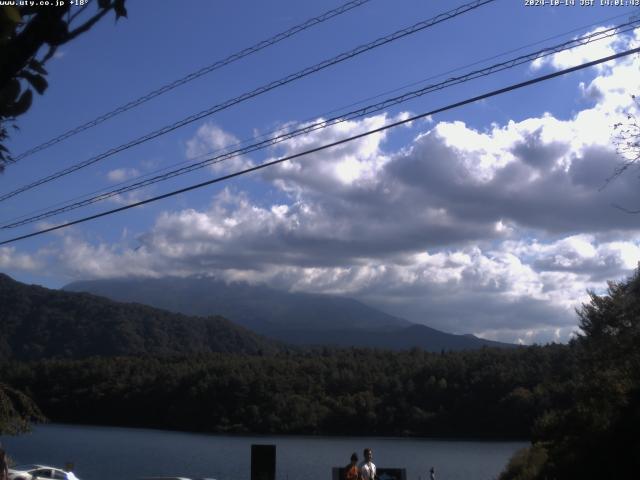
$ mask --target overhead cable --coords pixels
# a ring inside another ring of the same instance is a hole
[[[94,127],[116,116],[141,105],[146,102],[194,80],[268,47],[276,44],[301,32],[371,1],[372,0],[352,0],[336,8],[328,11],[318,16],[309,19],[302,23],[275,35],[252,46],[239,51],[174,81],[167,84],[140,97],[114,109],[92,120],[75,127],[53,138],[31,148],[20,154],[13,157],[9,163],[14,163],[63,141],[79,133]]]
[[[78,219],[70,222],[47,228],[0,242],[0,246],[40,235],[124,211],[130,209],[201,188],[237,177],[297,158],[321,151],[402,125],[446,111],[532,85],[536,84],[577,71],[640,52],[640,48],[634,48],[576,66],[558,71],[499,89],[420,114],[362,133],[314,148],[219,177],[121,207]]]
[[[417,85],[425,83],[427,81],[437,79],[456,72],[514,53],[518,52],[527,48],[542,44],[549,41],[554,40],[579,31],[583,31],[588,28],[596,26],[601,26],[606,22],[623,17],[627,17],[630,22],[640,19],[640,15],[628,15],[628,13],[624,13],[605,18],[549,37],[517,47],[489,57],[484,58],[462,66],[415,81],[387,91],[357,101],[345,106],[330,111],[324,114],[325,115],[337,112],[384,96],[393,93],[398,92]]]
[[[385,96],[394,93],[422,84],[430,80],[434,80],[495,59],[565,36],[622,17],[627,17],[631,20],[637,19],[639,16],[629,16],[627,12],[609,17],[533,42],[452,69],[376,94],[337,108],[313,116],[298,122],[298,124],[306,124],[316,119],[325,117]],[[258,139],[276,136],[282,132],[286,132],[286,128],[282,127],[259,135],[236,142],[223,148],[218,148],[182,161],[167,165],[161,168],[144,173],[135,177],[136,181],[146,178],[150,178],[179,166],[191,163],[196,159],[208,157],[214,154],[245,145]],[[77,196],[71,199],[61,201],[47,207],[38,209],[6,220],[6,224],[16,222],[50,210],[54,208],[93,197],[113,189],[129,184],[131,180],[125,180],[103,188]]]
[[[266,92],[290,83],[366,52],[448,20],[496,0],[476,0],[403,29],[368,43],[290,75],[257,88],[251,91],[192,115],[172,124],[159,129],[86,160],[30,183],[10,192],[0,195],[0,201],[6,200],[19,194],[72,173],[118,153],[168,133]]]
[[[305,126],[204,160],[158,175],[142,180],[57,208],[50,209],[45,212],[2,225],[1,229],[15,228],[83,207],[181,175],[243,155],[270,147],[290,139],[341,123],[357,119],[433,92],[521,65],[554,54],[627,32],[640,24],[640,20],[634,20],[605,30],[596,32],[502,62],[435,84],[430,85],[350,112],[342,115],[319,121]]]

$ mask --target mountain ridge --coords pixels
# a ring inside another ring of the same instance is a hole
[[[398,350],[418,347],[431,351],[473,349],[485,346],[511,348],[515,345],[481,339],[470,334],[459,335],[444,332],[391,315],[351,298],[328,295],[296,292],[292,293],[262,285],[254,286],[239,282],[229,284],[211,277],[167,277],[159,279],[139,278],[128,278],[93,280],[73,282],[65,286],[64,290],[85,291],[120,301],[141,303],[175,312],[201,315],[218,314],[257,333],[285,342],[299,345],[386,348]]]
[[[0,359],[35,360],[46,358],[81,358],[93,356],[146,355],[180,355],[200,353],[227,352],[254,354],[279,351],[280,347],[276,342],[264,338],[220,316],[194,317],[166,311],[140,304],[124,304],[91,294],[47,289],[40,286],[23,284],[0,272]]]

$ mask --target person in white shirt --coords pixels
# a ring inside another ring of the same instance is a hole
[[[360,466],[360,480],[376,480],[376,467],[372,460],[372,452],[371,448],[365,448],[363,452],[364,456],[364,460]]]

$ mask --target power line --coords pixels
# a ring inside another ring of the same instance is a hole
[[[520,51],[526,48],[541,44],[597,25],[601,25],[606,22],[623,17],[628,17],[630,21],[638,18],[638,16],[629,16],[627,12],[601,19],[597,21],[533,42],[449,70],[380,93],[313,116],[297,123],[304,124],[350,108],[423,83],[429,80],[437,79],[456,72]],[[287,132],[282,128],[278,128],[269,132],[239,141],[234,144],[198,155],[190,159],[171,164],[138,176],[133,180],[141,180],[182,165],[192,163],[194,159],[202,158],[240,146],[259,139],[274,136],[280,132]],[[40,208],[7,220],[7,224],[0,228],[7,228],[14,227],[8,223],[17,222],[45,212],[51,212],[53,208],[68,205],[99,194],[108,190],[128,184],[130,180],[124,180],[113,185],[101,188],[88,193],[77,196],[73,198],[55,203],[48,207]]]
[[[0,242],[0,246],[29,238],[113,214],[136,207],[157,201],[204,187],[259,170],[297,158],[321,151],[355,140],[433,115],[528,86],[545,81],[609,61],[624,57],[636,53],[640,53],[640,48],[635,48],[576,66],[558,71],[519,83],[515,84],[458,102],[402,120],[337,141],[249,168],[154,197],[121,207],[89,216],[63,224],[41,230]]]
[[[545,42],[559,38],[575,32],[583,30],[597,25],[601,25],[606,22],[623,17],[628,17],[629,22],[637,20],[640,15],[635,15],[629,16],[628,12],[601,19],[601,20],[579,27],[530,43],[521,46],[465,65],[434,75],[401,86],[352,103],[348,105],[332,110],[323,115],[334,113],[345,109],[354,106],[376,99],[388,94],[397,92],[423,83],[427,81],[439,78],[483,63],[492,60],[523,50],[526,48],[541,44]]]
[[[602,31],[596,32],[502,62],[435,84],[388,99],[345,114],[321,121],[269,138],[265,140],[206,159],[166,173],[142,180],[57,208],[52,208],[45,212],[30,216],[24,216],[0,227],[5,229],[18,227],[86,206],[184,174],[243,155],[275,145],[295,137],[313,132],[334,125],[366,116],[424,95],[475,79],[486,76],[564,51],[627,32],[640,24],[640,20],[634,20]]]
[[[336,8],[328,11],[318,16],[311,18],[304,22],[258,43],[226,57],[148,93],[140,97],[114,109],[92,120],[71,129],[22,153],[11,159],[10,163],[14,163],[63,141],[79,133],[94,127],[118,115],[134,108],[148,101],[205,75],[268,47],[276,44],[299,33],[369,2],[371,0],[352,0]]]
[[[458,16],[496,0],[477,0],[438,15],[430,19],[419,22],[411,26],[388,35],[324,61],[283,78],[270,83],[214,106],[124,144],[113,148],[101,154],[52,174],[0,196],[1,202],[36,187],[67,175],[113,155],[153,139],[206,117],[264,93],[297,80],[381,46]]]

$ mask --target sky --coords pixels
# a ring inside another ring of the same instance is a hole
[[[635,111],[632,95],[640,92],[640,57],[636,54],[425,118],[229,180],[140,207],[0,247],[0,270],[20,281],[58,288],[74,280],[131,276],[214,276],[230,282],[250,282],[287,290],[344,295],[391,313],[450,333],[470,333],[489,339],[525,343],[567,342],[578,328],[577,308],[588,299],[587,290],[605,293],[608,280],[619,281],[632,273],[640,258],[640,216],[623,211],[640,209],[639,177],[634,168],[607,182],[625,158],[615,151],[616,125]],[[628,21],[640,11],[630,6],[526,5],[524,0],[498,0],[261,95],[0,202],[1,224],[166,169],[189,165],[242,142],[300,128],[403,93]],[[20,120],[7,145],[15,155],[147,93],[340,5],[337,1],[140,0],[127,2],[128,18],[115,22],[111,15],[86,34],[59,49],[47,65],[49,88]],[[10,166],[0,176],[0,193],[4,194],[259,87],[463,4],[465,1],[370,0],[359,7],[204,76]],[[435,92],[360,118],[341,123],[138,190],[21,227],[0,229],[0,241],[131,203],[352,136],[494,90],[640,45],[640,29]]]

